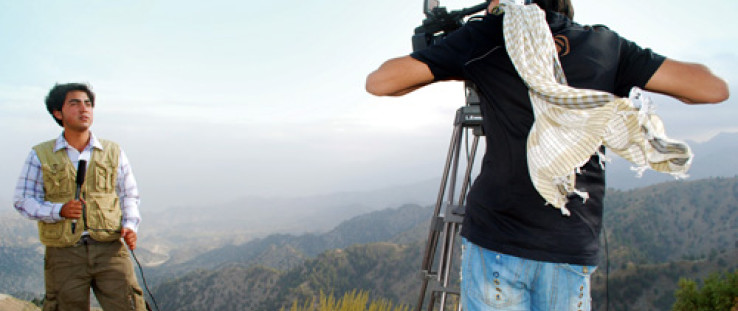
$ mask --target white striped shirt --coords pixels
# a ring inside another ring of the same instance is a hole
[[[16,186],[14,198],[14,207],[19,213],[28,218],[49,223],[58,222],[64,218],[59,215],[63,203],[53,203],[45,200],[44,184],[41,163],[35,151],[31,150],[25,162]],[[120,207],[122,211],[122,226],[137,231],[141,218],[138,208],[140,201],[137,184],[127,157],[121,147],[120,151],[116,184],[116,192],[120,199]],[[73,165],[77,167],[79,160],[85,160],[89,164],[94,149],[103,150],[102,145],[91,132],[90,141],[82,152],[70,146],[62,134],[57,138],[54,150],[66,149],[67,154]]]

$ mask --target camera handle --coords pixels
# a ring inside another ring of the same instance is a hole
[[[450,33],[456,30],[462,26],[464,18],[468,16],[487,9],[488,3],[486,2],[471,7],[449,12],[446,8],[438,5],[438,1],[431,0],[432,4],[428,4],[428,0],[426,0],[424,10],[426,17],[422,22],[421,26],[416,27],[412,39],[413,50],[417,51],[431,45]]]

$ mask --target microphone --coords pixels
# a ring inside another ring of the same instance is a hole
[[[79,160],[77,168],[76,183],[75,200],[79,200],[80,198],[81,188],[83,183],[84,183],[86,172],[86,160]],[[73,219],[71,227],[73,233],[75,232],[77,219]]]

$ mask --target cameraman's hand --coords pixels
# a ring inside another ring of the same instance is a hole
[[[136,232],[131,229],[127,228],[122,228],[121,231],[121,236],[123,239],[125,243],[129,248],[130,250],[134,250],[136,248],[137,236]]]
[[[494,8],[500,5],[499,0],[492,0],[489,5],[487,9],[488,14],[489,13],[492,13]]]
[[[85,204],[84,200],[80,199],[81,200],[71,200],[65,203],[62,207],[60,211],[60,216],[61,216],[67,219],[79,219],[82,215],[83,205]]]

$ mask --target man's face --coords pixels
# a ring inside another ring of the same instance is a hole
[[[93,105],[87,94],[83,91],[70,91],[67,94],[61,110],[52,112],[56,118],[62,121],[65,130],[82,131],[88,130],[92,124],[93,120]]]

